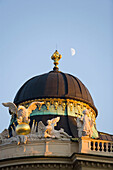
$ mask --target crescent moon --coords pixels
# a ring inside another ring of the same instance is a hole
[[[75,54],[75,49],[71,48],[71,55],[74,56]]]

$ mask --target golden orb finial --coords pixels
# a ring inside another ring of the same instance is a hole
[[[54,65],[55,65],[53,69],[54,71],[58,71],[59,70],[58,66],[59,62],[58,62],[62,57],[62,55],[58,53],[60,52],[57,51],[57,49],[51,57],[52,60],[54,60]]]
[[[21,122],[23,123],[18,124],[16,128],[16,133],[19,135],[25,135],[29,134],[31,130],[30,131],[30,127],[28,123],[27,123]]]

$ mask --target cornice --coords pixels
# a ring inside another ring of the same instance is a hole
[[[104,163],[103,161],[103,163],[91,161],[86,161],[80,160],[82,161],[77,161],[74,166],[74,168],[82,167],[81,168],[83,167],[88,168],[99,168],[100,170],[107,169],[108,170],[109,169],[113,169],[113,164],[108,163]]]
[[[102,163],[107,164],[113,165],[113,157],[111,156],[97,155],[90,154],[86,153],[88,154],[84,153],[74,153],[72,156],[73,163],[74,162],[82,162],[80,163],[85,162],[86,163],[87,162],[91,163],[91,162],[95,164],[104,164]]]
[[[103,163],[105,162],[101,163],[92,161],[86,161],[80,160],[82,161],[77,161],[74,163],[71,162],[69,163],[65,161],[66,162],[59,163],[53,162],[55,163],[36,163],[35,161],[31,163],[28,162],[24,164],[20,163],[22,164],[12,165],[14,164],[10,165],[6,165],[0,169],[4,170],[8,170],[23,169],[39,169],[37,168],[44,169],[48,169],[46,168],[51,169],[71,169],[69,170],[73,169],[85,167],[86,168],[99,168],[100,170],[107,169],[113,169],[113,164],[107,163]]]

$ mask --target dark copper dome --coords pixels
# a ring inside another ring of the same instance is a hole
[[[77,78],[72,75],[57,71],[51,71],[51,72],[37,76],[34,77],[27,81],[20,89],[17,93],[15,99],[14,98],[14,103],[17,105],[22,102],[35,99],[48,98],[64,98],[75,99],[81,101],[82,101],[88,104],[97,112],[96,108],[95,108],[93,100],[88,90],[82,82]]]
[[[55,67],[54,65],[53,71],[37,76],[34,77],[30,79],[20,88],[15,97],[14,102],[17,105],[22,104],[20,105],[24,105],[27,108],[31,102],[38,101],[38,100],[44,102],[44,103],[40,108],[37,104],[37,108],[30,114],[30,126],[31,128],[34,121],[37,123],[37,132],[38,130],[38,124],[41,120],[46,126],[47,124],[47,120],[49,120],[58,116],[60,117],[60,120],[57,127],[54,127],[59,130],[61,127],[67,133],[71,136],[75,138],[78,138],[77,122],[75,121],[77,117],[78,116],[82,115],[83,109],[88,109],[90,113],[90,117],[94,120],[97,115],[97,109],[95,108],[93,100],[88,90],[82,82],[77,78],[72,75],[68,74],[58,71],[58,62],[61,58],[62,56],[58,53],[57,49],[54,54],[50,57],[54,62]],[[11,137],[12,135],[12,127],[14,127],[14,122],[16,126],[18,124],[17,120],[15,116],[11,122],[9,128],[9,133]]]

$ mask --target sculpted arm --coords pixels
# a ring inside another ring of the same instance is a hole
[[[54,118],[50,121],[56,125],[57,121],[58,123],[60,119],[60,117],[55,117],[57,118]]]

